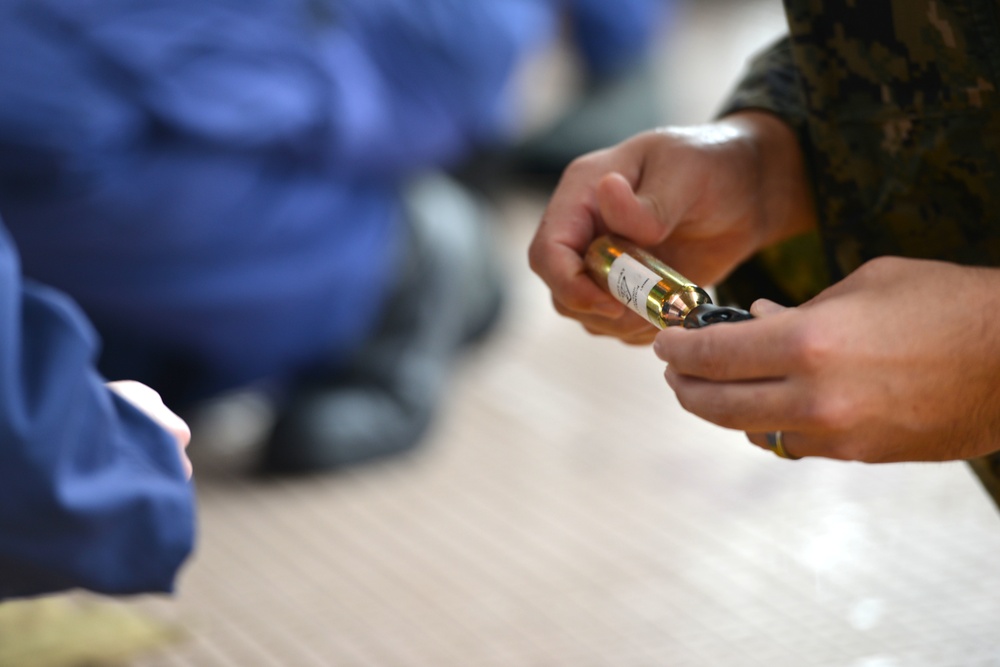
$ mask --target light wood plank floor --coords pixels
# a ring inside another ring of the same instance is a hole
[[[187,639],[136,664],[142,667],[193,665],[200,667],[630,667],[651,666],[890,667],[1000,667],[1000,517],[962,465],[863,466],[813,460],[784,462],[747,444],[742,434],[727,432],[684,414],[663,382],[661,365],[650,351],[590,337],[552,312],[545,289],[526,267],[525,250],[545,197],[513,190],[504,199],[501,237],[512,287],[510,308],[498,334],[461,364],[452,393],[428,442],[415,455],[329,477],[262,484],[237,477],[200,481],[201,545],[174,602],[139,600],[137,606],[183,627]],[[777,2],[681,4],[677,29],[665,46],[665,101],[675,121],[699,121],[710,115],[748,53],[781,28]]]

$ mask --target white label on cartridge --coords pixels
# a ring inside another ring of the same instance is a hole
[[[624,304],[644,318],[654,323],[647,311],[647,298],[651,290],[662,279],[659,275],[629,255],[621,254],[613,261],[608,277],[608,284],[611,294]]]

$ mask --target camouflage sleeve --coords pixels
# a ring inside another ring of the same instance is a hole
[[[719,117],[744,109],[762,109],[777,115],[794,128],[801,137],[804,131],[806,120],[806,111],[797,69],[794,62],[789,38],[785,36],[752,58],[747,71],[722,106]]]

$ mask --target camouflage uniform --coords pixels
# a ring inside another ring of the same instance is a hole
[[[757,57],[724,108],[724,113],[743,108],[764,108],[782,117],[795,129],[803,147],[817,202],[822,252],[807,254],[809,239],[763,253],[726,284],[738,296],[740,279],[749,272],[774,279],[777,288],[793,301],[809,297],[824,281],[845,275],[867,260],[882,255],[939,259],[967,265],[1000,266],[1000,4],[994,0],[785,0],[790,35]],[[1000,455],[970,462],[995,500],[1000,504]],[[788,267],[795,268],[794,279],[788,280]]]

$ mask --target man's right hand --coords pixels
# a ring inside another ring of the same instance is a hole
[[[649,344],[657,331],[594,284],[584,270],[583,255],[592,240],[605,232],[620,235],[647,249],[688,278],[702,285],[714,285],[759,249],[814,227],[815,216],[800,150],[793,131],[771,113],[750,111],[737,113],[715,123],[687,128],[670,128],[642,133],[613,147],[578,158],[567,168],[544,214],[529,251],[530,266],[549,286],[557,312],[580,321],[590,333],[614,336],[633,344]]]

